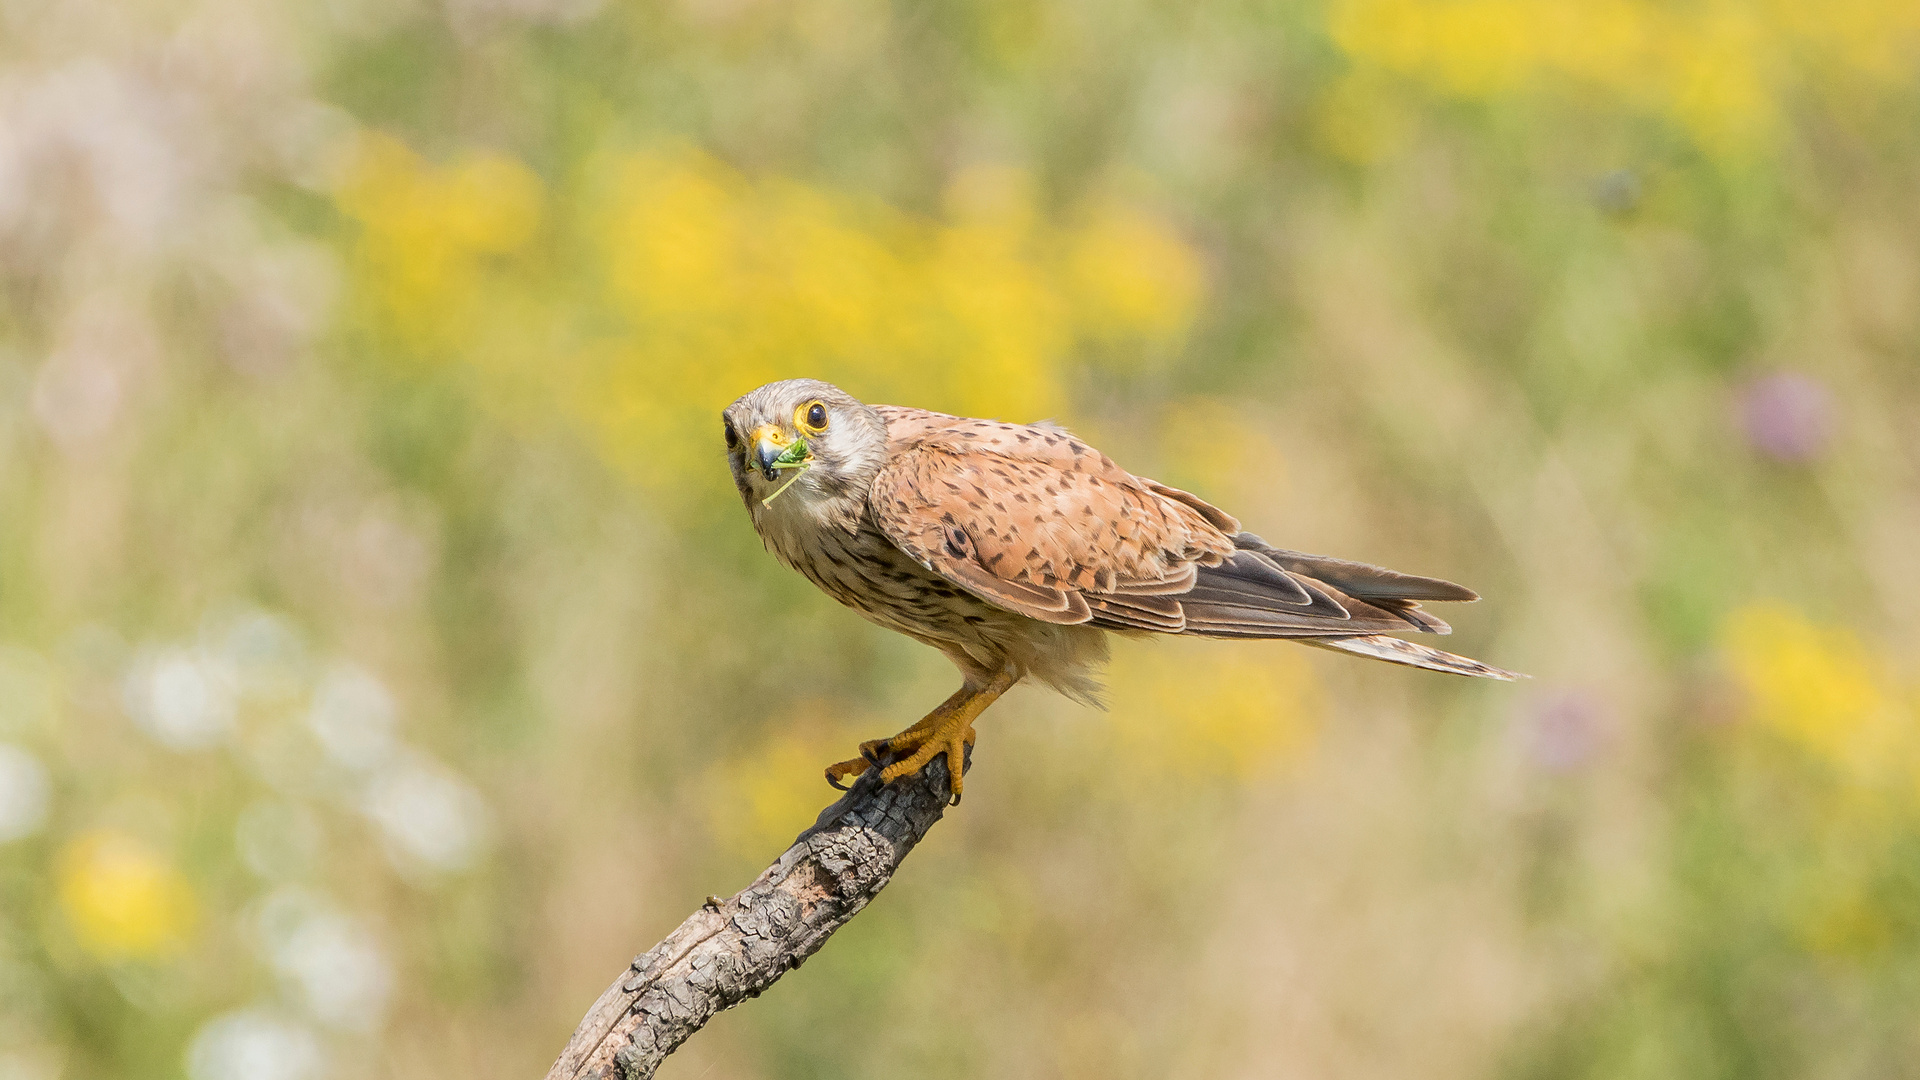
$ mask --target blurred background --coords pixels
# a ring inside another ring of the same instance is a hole
[[[1277,543],[1465,581],[1489,599],[1449,611],[1456,648],[1537,678],[1490,686],[1273,643],[1120,642],[1105,714],[1022,689],[986,716],[966,797],[870,910],[763,998],[720,1018],[667,1064],[665,1077],[1887,1078],[1920,1076],[1920,13],[1911,0],[1347,0],[1278,2],[741,0],[5,0],[0,5],[0,1079],[537,1077],[605,984],[709,895],[743,887],[830,798],[821,767],[922,715],[956,683],[939,655],[859,621],[762,552],[726,475],[718,410],[763,380],[818,375],[868,400],[1071,426],[1131,468],[1211,498]]]

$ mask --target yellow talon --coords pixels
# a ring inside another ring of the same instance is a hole
[[[978,710],[956,710],[954,714],[936,726],[905,734],[890,741],[890,749],[897,751],[911,751],[910,755],[885,767],[880,775],[883,782],[891,782],[903,776],[918,774],[933,758],[945,753],[950,792],[956,802],[962,794],[965,749],[973,745],[976,736],[972,726],[972,714]]]
[[[861,757],[840,762],[826,768],[825,777],[832,786],[844,789],[843,780],[861,775],[885,754],[908,754],[905,758],[886,765],[881,772],[882,783],[890,783],[904,776],[917,774],[936,756],[945,754],[951,796],[956,804],[962,793],[966,749],[974,745],[976,738],[972,723],[983,710],[1015,683],[1017,676],[1007,671],[980,688],[964,687],[915,724],[888,739],[871,740],[860,745]]]
[[[829,765],[825,771],[825,778],[830,785],[841,790],[846,790],[846,785],[841,781],[848,778],[858,778],[872,763],[864,757],[860,757]]]

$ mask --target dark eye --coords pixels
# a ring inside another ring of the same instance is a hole
[[[793,422],[802,435],[816,436],[825,431],[829,422],[829,415],[826,407],[822,401],[814,400],[796,408],[793,415]]]
[[[733,425],[730,420],[723,420],[726,447],[731,450],[738,449],[740,440],[737,433]]]

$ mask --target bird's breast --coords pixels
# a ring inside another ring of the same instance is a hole
[[[851,528],[792,529],[773,527],[761,532],[770,551],[786,565],[802,574],[833,598],[881,625],[918,637],[960,643],[976,637],[985,625],[1019,618],[990,605],[918,564],[868,521]]]

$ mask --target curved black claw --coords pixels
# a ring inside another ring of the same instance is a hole
[[[846,791],[850,790],[850,786],[842,784],[830,771],[826,775],[826,779],[830,786],[840,791]]]

